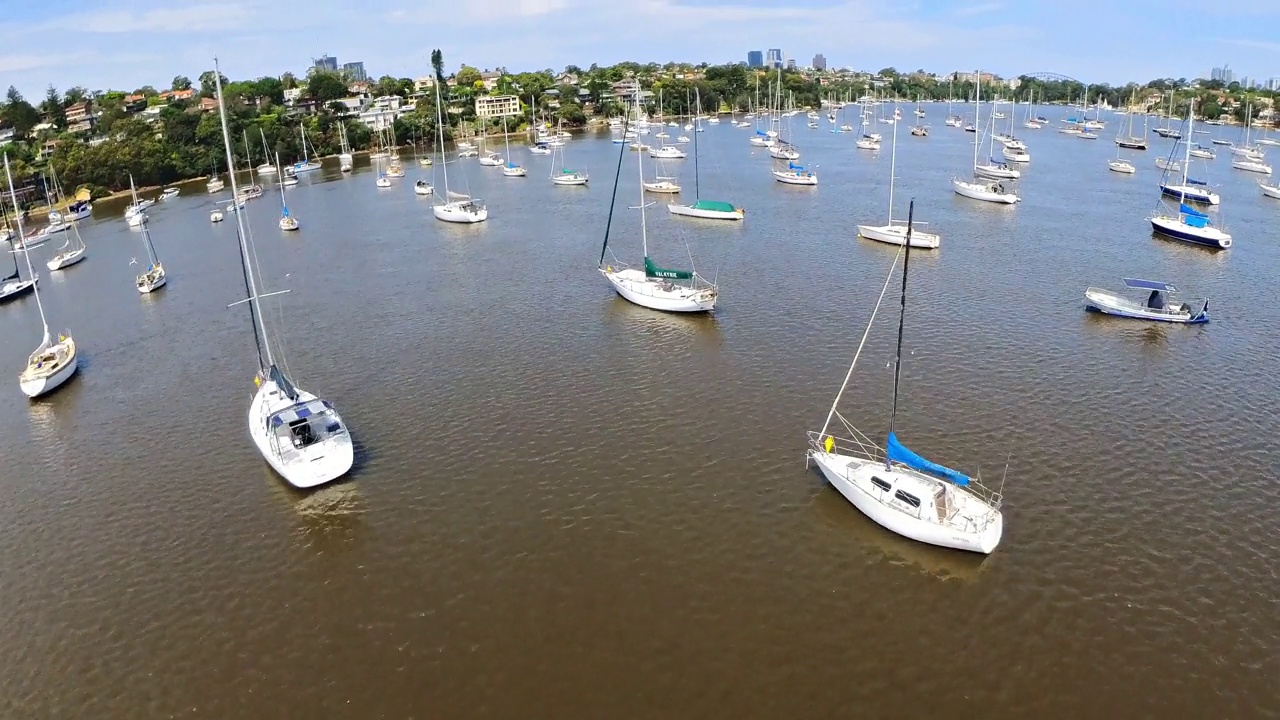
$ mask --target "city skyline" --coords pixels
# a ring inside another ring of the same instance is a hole
[[[976,67],[1007,77],[1034,72],[1054,72],[1091,83],[1145,82],[1158,77],[1202,78],[1214,67],[1230,66],[1236,77],[1265,83],[1280,75],[1280,44],[1270,30],[1280,18],[1280,3],[1261,0],[1235,0],[1215,8],[1214,22],[1207,27],[1192,0],[1139,0],[1109,9],[1105,25],[1067,6],[1004,2],[924,0],[904,4],[881,0],[794,0],[783,8],[768,0],[641,0],[624,8],[580,0],[475,0],[450,13],[442,0],[386,0],[367,23],[349,24],[349,3],[337,1],[241,0],[176,7],[158,0],[102,0],[92,11],[68,0],[15,6],[0,28],[0,74],[30,99],[40,99],[46,86],[130,90],[146,85],[165,88],[177,74],[196,79],[219,55],[224,76],[239,78],[306,72],[311,54],[323,49],[336,58],[359,57],[380,76],[417,77],[429,72],[431,48],[441,48],[449,72],[463,63],[482,68],[505,67],[513,71],[611,64],[621,61],[743,63],[748,49],[784,49],[783,61],[823,54],[830,68],[850,67],[873,72],[883,67],[944,73]],[[685,32],[656,36],[620,36],[609,28],[646,26],[660,21],[675,25]],[[74,27],[77,41],[51,50],[48,33]],[[308,37],[319,48],[281,42],[270,27],[289,27],[292,37]],[[468,31],[493,24],[509,25],[511,30],[490,35]],[[1194,38],[1169,54],[1167,39]],[[1134,34],[1130,28],[1159,26],[1159,32]],[[857,30],[857,45],[847,42],[851,27]],[[513,31],[522,37],[519,43],[508,42]],[[700,40],[696,47],[687,42],[690,33]]]

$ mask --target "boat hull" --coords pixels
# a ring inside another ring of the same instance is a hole
[[[1164,185],[1160,186],[1162,194],[1183,200],[1218,206],[1221,197],[1216,193],[1203,189],[1199,186]]]
[[[696,290],[675,286],[679,290],[665,291],[663,283],[652,281],[646,277],[643,271],[629,269],[616,271],[609,268],[601,268],[601,272],[620,296],[634,304],[651,309],[674,313],[697,313],[713,311],[718,296],[714,289]]]
[[[668,204],[668,209],[670,214],[687,217],[691,217],[704,219],[738,221],[744,219],[744,211],[740,208],[733,211],[722,211],[698,208],[687,205]]]
[[[1232,239],[1230,235],[1210,226],[1202,228],[1195,228],[1182,223],[1179,218],[1162,216],[1149,218],[1153,229],[1158,234],[1174,239],[1190,243],[1217,249],[1226,249],[1231,247]]]
[[[1260,187],[1264,195],[1271,198],[1280,199],[1280,185],[1274,186],[1270,186],[1260,183]]]
[[[893,245],[902,246],[906,244],[906,227],[902,225],[891,225],[877,226],[858,225],[859,236],[871,240]],[[940,244],[940,236],[933,233],[922,232],[913,229],[910,244],[911,248],[936,249]]]
[[[807,186],[815,186],[819,183],[816,175],[811,173],[800,175],[794,173],[773,171],[773,175],[776,180],[785,184]]]
[[[86,248],[82,248],[57,255],[47,262],[47,266],[51,271],[55,271],[66,268],[79,262],[85,258],[86,252]]]
[[[276,449],[267,423],[270,416],[276,411],[292,404],[269,379],[262,382],[251,403],[248,411],[250,434],[260,453],[274,471],[290,485],[299,489],[310,489],[319,487],[339,479],[349,471],[353,464],[354,456],[352,441],[344,421],[341,435],[324,440],[304,453],[299,453],[291,460],[284,457]],[[301,401],[316,400],[315,396],[299,389],[298,396]]]
[[[433,213],[436,218],[442,221],[463,224],[472,224],[486,221],[488,214],[486,206],[475,210],[463,208],[451,203],[433,207]]]
[[[1180,324],[1196,324],[1208,322],[1208,311],[1193,312],[1189,311],[1176,313],[1156,311],[1125,297],[1097,288],[1088,288],[1084,295],[1086,309],[1092,312],[1133,319]]]
[[[16,280],[7,282],[0,286],[0,302],[5,302],[29,293],[33,291],[35,284],[35,280]]]
[[[55,373],[46,377],[27,378],[24,373],[20,378],[19,387],[27,397],[33,399],[49,393],[61,386],[77,372],[78,366],[78,355],[73,341],[69,338],[63,342],[71,343],[71,356],[69,361]]]
[[[828,482],[862,513],[889,531],[926,544],[988,555],[995,550],[1001,540],[1003,524],[1002,516],[997,510],[994,520],[980,532],[966,532],[914,517],[877,499],[875,486],[870,482],[873,475],[893,476],[897,471],[885,470],[884,464],[850,456],[810,450],[809,456],[816,464]]]
[[[150,281],[141,280],[136,283],[136,287],[139,293],[148,294],[153,292],[163,287],[167,284],[167,275],[160,275],[159,277]]]
[[[589,178],[585,176],[558,176],[552,178],[553,184],[563,186],[584,186],[588,184]]]
[[[1015,193],[994,191],[990,190],[988,184],[972,183],[953,179],[953,189],[955,193],[968,198],[998,204],[1015,204],[1021,200]]]

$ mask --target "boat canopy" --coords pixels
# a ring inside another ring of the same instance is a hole
[[[887,442],[887,456],[890,461],[899,463],[919,471],[931,474],[960,486],[967,486],[970,480],[968,476],[954,470],[928,460],[917,454],[901,444],[894,433],[890,432]]]
[[[309,402],[296,404],[273,415],[271,421],[272,425],[278,427],[285,424],[289,424],[316,415],[321,415],[327,412],[330,408],[326,400],[316,399]]]
[[[721,201],[707,200],[697,200],[692,207],[696,209],[724,212],[734,212],[738,209],[730,203]]]
[[[574,169],[564,168],[560,172],[565,175],[570,175],[577,174],[578,171]]]
[[[1123,278],[1123,281],[1127,287],[1135,289],[1153,290],[1161,292],[1173,293],[1177,291],[1176,287],[1165,282],[1131,278]]]
[[[756,130],[756,135],[759,136],[764,137],[768,135],[765,131],[757,130]]]
[[[646,276],[652,278],[676,279],[681,280],[688,280],[692,278],[693,273],[688,271],[667,269],[657,267],[647,255],[644,260]]]
[[[1209,217],[1204,213],[1184,203],[1180,203],[1180,212],[1186,215],[1203,218]]]

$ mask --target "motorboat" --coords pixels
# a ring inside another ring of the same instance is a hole
[[[658,159],[683,159],[688,156],[685,152],[674,146],[662,146],[660,147],[651,149],[649,152],[650,157]]]
[[[1134,319],[1185,324],[1200,324],[1208,321],[1208,299],[1177,301],[1170,299],[1179,292],[1176,287],[1165,282],[1130,278],[1122,278],[1126,289],[1147,293],[1145,301],[1106,289],[1090,287],[1085,291],[1085,308],[1090,311]]]
[[[422,196],[432,195],[434,192],[433,186],[425,180],[420,179],[415,182],[414,189],[415,194]]]
[[[479,156],[478,151],[473,148],[466,148],[458,153],[457,157],[460,159],[474,158]]]
[[[681,192],[681,186],[667,179],[660,179],[653,182],[643,182],[642,184],[645,191],[663,194],[672,194]]]

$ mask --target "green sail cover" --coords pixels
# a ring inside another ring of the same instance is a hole
[[[695,209],[725,212],[734,212],[738,209],[732,204],[727,202],[708,200],[697,200],[692,207]]]
[[[667,269],[657,267],[647,255],[644,260],[646,276],[652,278],[659,278],[683,280],[688,280],[692,278],[693,273],[688,271]]]

